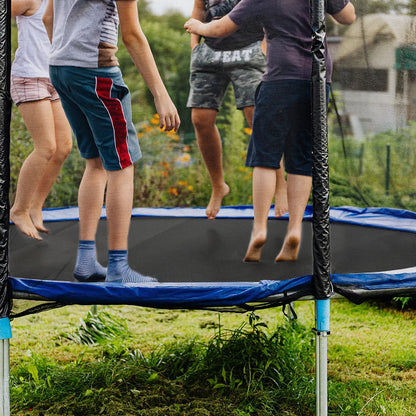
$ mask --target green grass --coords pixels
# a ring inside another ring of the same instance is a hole
[[[102,321],[87,316],[89,308],[76,306],[17,319],[12,324],[14,336],[11,343],[12,415],[159,415],[306,416],[314,414],[314,348],[313,344],[314,302],[297,302],[298,324],[291,328],[279,309],[260,310],[255,316],[204,311],[169,311],[123,306],[98,308]],[[328,339],[329,405],[330,415],[374,415],[403,416],[416,415],[416,324],[414,311],[397,311],[374,304],[354,305],[342,299],[331,302],[331,335]],[[88,340],[87,345],[80,342],[79,331],[91,319],[96,329],[91,333],[102,334],[107,324],[111,329],[111,338],[98,336],[93,343]]]

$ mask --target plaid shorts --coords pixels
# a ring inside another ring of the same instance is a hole
[[[22,103],[37,101],[45,99],[52,101],[59,100],[59,96],[52,84],[49,78],[30,78],[11,75],[11,97],[13,101],[17,106]]]

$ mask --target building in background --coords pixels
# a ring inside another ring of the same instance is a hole
[[[339,106],[342,110],[342,116],[347,122],[354,136],[359,139],[369,134],[405,127],[409,121],[416,121],[416,17],[405,15],[372,14],[359,18],[344,34],[341,41],[338,37],[329,43],[334,52],[332,56],[334,61],[333,87],[339,94]]]

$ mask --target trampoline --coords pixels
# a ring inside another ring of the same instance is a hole
[[[308,205],[304,218],[302,243],[298,261],[274,263],[275,250],[280,247],[287,227],[287,215],[277,220],[270,211],[270,231],[260,264],[242,262],[250,233],[253,215],[252,207],[224,207],[215,221],[206,220],[204,208],[164,208],[134,209],[129,242],[129,261],[134,268],[145,274],[159,279],[160,284],[132,285],[97,283],[79,283],[72,276],[76,255],[78,235],[78,209],[71,208],[44,210],[44,218],[51,233],[41,242],[29,239],[10,226],[9,265],[14,302],[11,318],[49,308],[73,304],[128,304],[161,308],[209,308],[238,311],[282,305],[298,299],[314,296],[312,281],[313,266],[312,239],[312,207]],[[397,296],[416,292],[416,270],[415,266],[416,238],[416,213],[391,209],[363,209],[351,207],[330,209],[331,268],[334,291],[358,303],[387,291],[392,295]],[[105,210],[103,210],[97,238],[99,256],[107,253]],[[105,256],[99,260],[105,265]]]

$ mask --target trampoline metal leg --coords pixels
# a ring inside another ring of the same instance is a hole
[[[326,300],[317,300],[316,303],[316,416],[328,416],[328,395],[327,372],[327,338],[330,332],[329,325],[330,299]]]
[[[9,373],[10,367],[10,360],[9,339],[2,339],[0,342],[0,380],[0,411],[1,409],[0,416],[10,416],[10,392],[9,387],[10,377]]]

